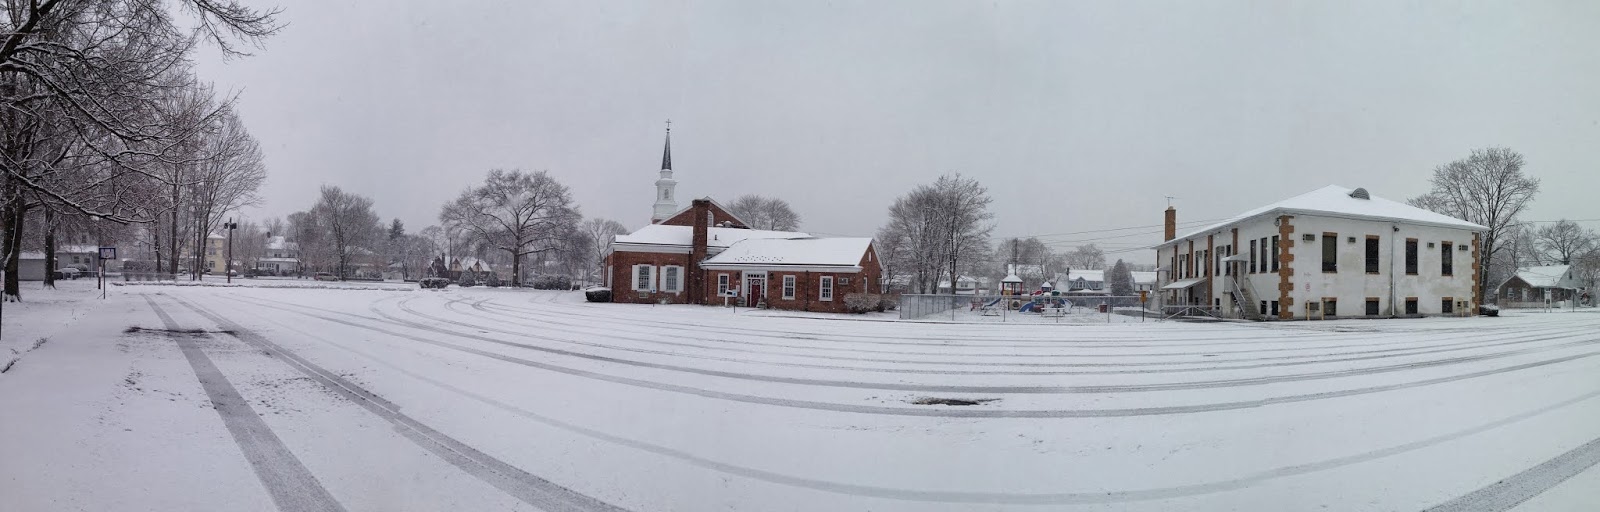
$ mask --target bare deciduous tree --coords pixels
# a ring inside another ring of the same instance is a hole
[[[1518,217],[1537,193],[1540,185],[1539,179],[1527,177],[1523,172],[1524,158],[1518,153],[1507,148],[1496,147],[1475,150],[1466,158],[1435,167],[1431,192],[1409,200],[1412,205],[1485,226],[1489,230],[1482,236],[1483,269],[1493,268],[1495,263],[1506,258],[1502,250],[1503,237],[1516,225]],[[1488,291],[1492,276],[1486,273],[1479,278],[1479,295],[1483,297],[1493,296]]]
[[[322,186],[320,200],[310,211],[310,230],[315,230],[319,236],[325,236],[325,243],[320,244],[325,254],[333,260],[335,274],[342,281],[350,276],[357,255],[376,253],[369,248],[379,239],[382,229],[379,219],[372,209],[373,202],[369,198],[346,192],[335,186]]]
[[[910,276],[912,292],[936,293],[939,281],[945,277],[954,284],[965,271],[976,271],[974,264],[985,260],[988,255],[989,237],[993,227],[989,222],[993,216],[987,208],[991,201],[985,188],[976,181],[957,174],[941,176],[935,183],[919,186],[906,195],[896,199],[889,212],[889,222],[879,232],[894,258],[884,260],[886,266],[895,267],[889,274]]]
[[[1561,264],[1572,264],[1576,258],[1595,247],[1597,236],[1592,230],[1585,230],[1576,223],[1564,219],[1555,223],[1539,228],[1533,235],[1536,246],[1547,260]]]
[[[448,228],[469,234],[472,239],[506,253],[512,262],[512,286],[522,286],[522,262],[524,256],[558,250],[567,238],[578,231],[577,225],[581,217],[567,188],[545,172],[525,173],[518,170],[497,170],[490,171],[483,185],[466,190],[455,200],[445,205],[440,215],[441,223]]]
[[[730,213],[747,222],[750,228],[763,230],[792,231],[798,230],[801,218],[795,213],[787,202],[779,198],[772,198],[751,194],[747,194],[737,197],[729,207]]]
[[[598,269],[605,256],[610,253],[614,236],[628,233],[625,226],[614,220],[598,218],[591,218],[583,222],[582,230],[592,242],[590,246],[591,252],[589,258],[588,267],[592,269]]]
[[[1066,261],[1069,266],[1075,269],[1096,270],[1104,269],[1106,264],[1105,253],[1093,243],[1085,245],[1079,246],[1066,255]]]

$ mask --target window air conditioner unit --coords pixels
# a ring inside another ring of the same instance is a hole
[[[842,285],[849,285],[850,283],[850,278],[846,277],[840,277],[839,280],[839,284]]]
[[[1466,251],[1468,250],[1468,246],[1466,245],[1458,245],[1457,250],[1460,251]]]
[[[1316,235],[1312,234],[1307,234],[1303,235],[1303,241],[1308,242],[1314,242],[1316,239]]]
[[[1435,248],[1436,244],[1432,242],[1430,242],[1427,244],[1427,248],[1431,249],[1434,248]]]

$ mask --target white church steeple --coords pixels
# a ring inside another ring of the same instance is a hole
[[[673,176],[670,147],[670,120],[668,120],[666,139],[659,179],[655,181],[656,191],[656,200],[653,208],[652,223],[658,223],[664,221],[679,209],[675,192],[676,181]]]

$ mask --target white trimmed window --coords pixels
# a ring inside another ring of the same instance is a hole
[[[633,265],[633,282],[632,288],[636,291],[653,291],[654,278],[655,274],[655,267],[650,265]]]
[[[796,295],[796,277],[792,275],[783,276],[783,299],[794,299]]]
[[[820,280],[819,301],[833,301],[833,296],[834,280],[833,276],[821,276]]]
[[[682,270],[682,266],[662,266],[661,285],[661,291],[672,293],[678,293],[683,291]]]
[[[722,274],[718,274],[717,279],[717,292],[718,296],[726,296],[729,289],[730,276],[724,273]]]

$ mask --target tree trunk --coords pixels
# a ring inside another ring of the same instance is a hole
[[[5,263],[4,301],[20,301],[20,282],[18,273],[19,267],[23,226],[25,211],[20,204],[21,200],[19,196],[11,205],[6,205],[4,213],[8,226],[4,239],[5,253],[9,256]],[[11,197],[17,196],[7,194]]]
[[[170,252],[169,256],[170,268],[169,270],[173,280],[176,281],[180,259],[179,250],[180,239],[178,235],[179,233],[179,212],[178,212],[181,190],[177,180],[175,178],[172,188],[172,198],[170,220],[170,234],[169,238],[170,242]]]
[[[45,254],[43,284],[45,288],[55,289],[55,270],[59,267],[56,260],[55,213],[47,208],[44,213],[45,225],[44,248]]]
[[[511,280],[513,288],[519,288],[521,285],[521,269],[522,255],[515,250],[511,251],[513,263]]]

